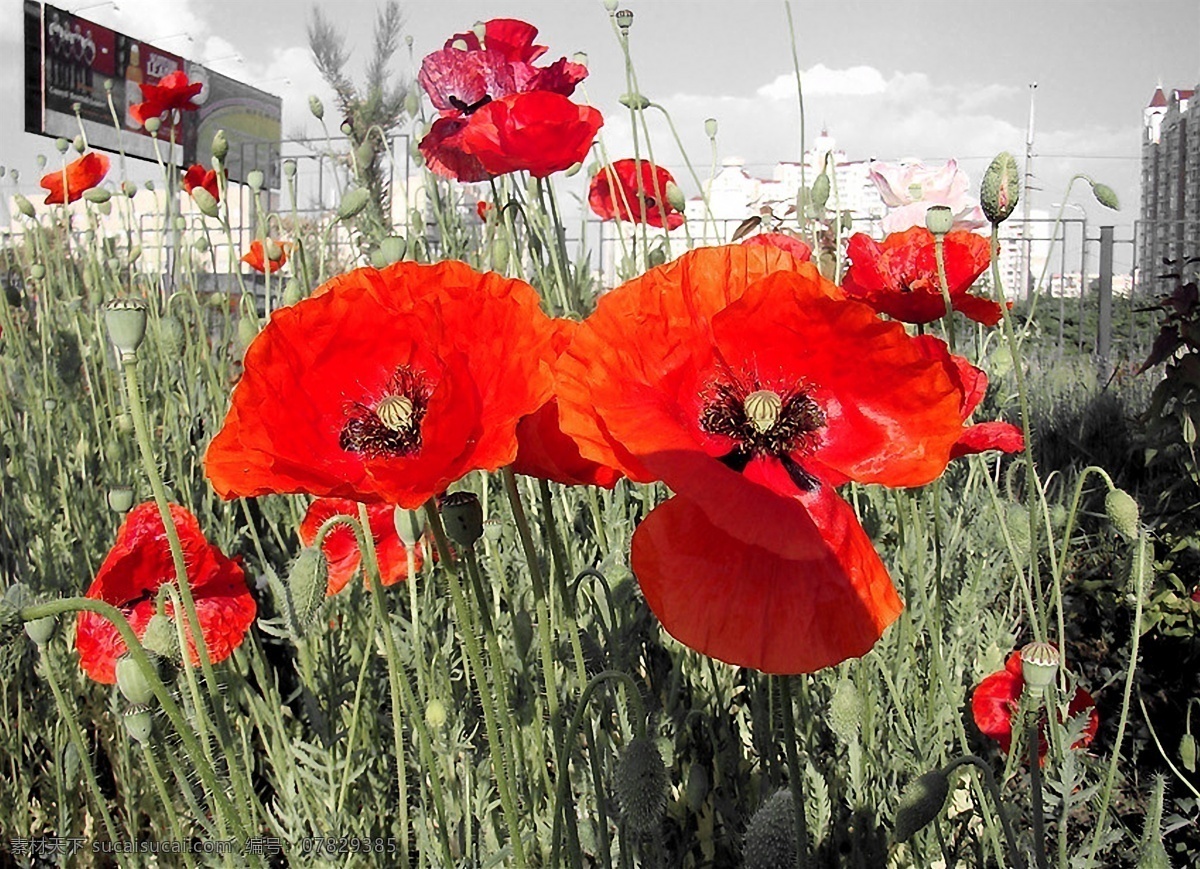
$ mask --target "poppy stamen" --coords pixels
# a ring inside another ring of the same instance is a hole
[[[340,433],[339,444],[347,452],[362,453],[370,458],[410,456],[421,449],[421,425],[432,389],[421,374],[406,366],[399,366],[389,380],[383,397],[372,406],[359,402],[353,403],[347,411],[347,418]]]

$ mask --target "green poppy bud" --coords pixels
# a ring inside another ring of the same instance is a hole
[[[142,644],[147,651],[164,660],[171,661],[177,661],[181,659],[178,634],[175,624],[171,619],[160,613],[155,613],[150,619],[147,624],[146,630],[142,637]]]
[[[689,808],[694,812],[699,812],[710,789],[709,776],[705,768],[697,762],[688,767],[684,791],[685,800]]]
[[[202,187],[198,186],[193,188],[191,195],[194,202],[199,209],[206,217],[217,218],[219,213],[217,200],[209,191]]]
[[[135,264],[142,254],[142,249],[141,245],[134,245],[129,250],[129,264]]]
[[[97,187],[86,190],[83,195],[87,201],[98,204],[106,202],[111,198],[111,191],[105,188]]]
[[[39,171],[43,171],[47,165],[47,158],[42,154],[38,154],[35,159],[35,162],[37,166]]]
[[[156,190],[155,182],[152,180],[147,180],[144,184],[145,189],[152,192]]]
[[[1190,731],[1185,731],[1180,743],[1179,750],[1179,755],[1181,763],[1186,770],[1190,773],[1194,773],[1196,769],[1197,750],[1196,741]]]
[[[606,10],[611,14],[615,12],[618,6],[618,0],[603,0],[603,4]]]
[[[193,243],[193,248],[200,253],[205,253],[210,249],[210,244],[206,236],[198,236]]]
[[[280,244],[270,237],[263,239],[263,251],[267,258],[271,262],[278,262],[283,256],[283,250]]]
[[[144,706],[150,703],[155,697],[149,680],[139,664],[131,655],[124,655],[118,661],[115,668],[117,686],[123,695],[130,703],[136,706]]]
[[[564,177],[572,177],[580,171],[582,167],[582,162],[577,161],[567,168],[564,173]]]
[[[121,190],[128,198],[132,198],[137,195],[138,190],[137,185],[131,181],[126,180],[121,183]]]
[[[159,322],[159,345],[171,355],[176,355],[183,348],[185,340],[185,331],[182,323],[172,315],[166,315]]]
[[[35,209],[31,202],[24,196],[18,193],[14,196],[14,200],[20,213],[29,218],[35,217],[36,213]]]
[[[1110,522],[1117,531],[1128,539],[1135,539],[1139,532],[1139,508],[1135,499],[1122,489],[1114,488],[1107,493],[1105,500],[1105,512]]]
[[[896,842],[901,843],[905,842],[936,819],[940,814],[945,804],[949,791],[949,778],[940,769],[926,773],[909,783],[901,795],[895,820],[893,837]]]
[[[572,62],[582,66],[587,67],[589,60],[587,52],[583,51],[577,51],[571,57]]]
[[[1092,190],[1097,201],[1102,205],[1112,210],[1120,210],[1120,206],[1118,197],[1115,191],[1107,185],[1095,182],[1091,182]]]
[[[291,278],[286,282],[282,297],[282,301],[285,306],[290,306],[295,304],[303,298],[302,292],[299,283],[295,278]]]
[[[153,727],[152,717],[148,708],[141,706],[132,706],[123,714],[123,720],[127,731],[132,739],[144,745],[149,741]]]
[[[342,198],[337,211],[338,219],[347,220],[362,212],[369,202],[371,192],[365,187],[359,187],[346,193]]]
[[[243,352],[247,349],[259,333],[259,328],[255,317],[251,315],[246,315],[239,318],[237,329],[238,340]]]
[[[943,236],[950,232],[953,226],[954,218],[953,211],[947,206],[935,205],[929,207],[925,216],[926,228],[936,236]]]
[[[660,831],[665,812],[669,782],[666,768],[656,742],[647,737],[634,737],[622,753],[615,770],[614,787],[626,830],[636,838],[654,835]]]
[[[637,110],[643,110],[650,105],[650,100],[642,94],[634,92],[624,93],[619,99],[619,102],[626,107]]]
[[[682,190],[674,181],[668,181],[665,187],[664,193],[667,201],[671,208],[679,212],[683,212],[686,207],[686,199]]]
[[[328,585],[328,560],[321,548],[311,546],[303,548],[293,562],[288,573],[287,585],[299,633],[313,624],[317,612],[325,598]]]
[[[1002,152],[992,162],[986,170],[981,183],[981,205],[987,219],[993,224],[999,224],[1009,217],[1017,204],[1020,196],[1020,178],[1016,160],[1010,152]]]
[[[441,512],[446,528],[446,533],[455,543],[468,548],[473,546],[483,534],[483,517],[482,506],[477,495],[468,491],[457,491],[446,495],[442,500]]]
[[[403,259],[406,248],[406,240],[400,236],[388,236],[381,241],[378,250],[386,264],[398,262]]]
[[[228,153],[229,145],[226,133],[223,129],[220,129],[214,134],[211,145],[211,153],[214,158],[218,160],[224,160]]]
[[[134,494],[132,487],[126,486],[114,486],[109,489],[107,493],[107,502],[110,509],[114,512],[120,514],[126,513],[131,509],[133,504]]]
[[[70,147],[70,143],[65,137],[58,137],[55,142],[55,145],[60,154],[64,154]]]
[[[317,119],[320,120],[324,118],[324,107],[322,101],[315,95],[309,95],[309,106],[311,114]]]
[[[343,135],[350,136],[353,132],[353,125],[349,121],[345,121],[340,125],[340,129]]]
[[[519,658],[524,661],[532,644],[534,630],[531,616],[527,609],[518,609],[513,613],[512,620],[513,639]]]
[[[41,263],[34,263],[30,268],[30,274],[33,279],[40,280],[46,276],[46,268]]]
[[[822,172],[815,179],[811,190],[810,201],[815,209],[819,211],[824,208],[828,200],[831,190],[831,184],[830,179],[827,173]]]
[[[85,141],[82,135],[77,135],[73,140],[72,144],[77,153],[82,154],[87,146]]]
[[[794,803],[790,789],[780,789],[762,803],[751,819],[746,830],[743,849],[744,865],[774,869],[790,869],[796,865],[796,854],[797,850]]]
[[[830,701],[828,718],[830,727],[837,736],[847,743],[856,739],[861,728],[862,706],[858,691],[853,681],[847,678],[842,678],[838,682]]]
[[[426,723],[430,728],[439,729],[444,726],[447,720],[447,710],[443,702],[436,698],[432,698],[426,706],[425,715],[425,719]]]
[[[104,317],[110,338],[123,360],[134,357],[145,336],[147,321],[146,303],[139,299],[115,299],[104,305]]]
[[[106,199],[106,200],[97,204],[97,210],[103,215],[107,216],[111,214],[112,206],[111,200]]]
[[[246,183],[254,190],[260,190],[263,186],[265,182],[265,178],[264,173],[260,170],[255,169],[247,173],[246,178]]]
[[[150,117],[145,120],[144,127],[152,136],[156,134],[160,131],[162,124],[160,117]]]
[[[297,162],[293,159],[288,159],[283,162],[282,167],[283,173],[286,178],[291,179],[295,177],[297,172]]]
[[[468,43],[463,39],[459,38],[452,41],[451,46],[454,49],[458,51],[467,51],[469,48]]]
[[[416,88],[411,88],[405,93],[404,104],[404,108],[405,114],[411,117],[415,117],[418,113],[420,109],[420,98]]]

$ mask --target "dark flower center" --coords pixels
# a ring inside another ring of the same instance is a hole
[[[755,456],[770,456],[779,460],[797,486],[803,490],[811,490],[818,482],[800,466],[796,459],[811,454],[820,445],[819,430],[825,426],[825,413],[801,385],[781,391],[764,387],[756,380],[750,385],[732,380],[715,384],[707,391],[700,417],[700,426],[704,431],[732,438],[737,445],[720,459],[733,470],[742,471]]]
[[[492,101],[492,97],[486,94],[477,101],[469,104],[458,97],[452,95],[448,97],[448,101],[452,106],[466,115],[470,115]]]
[[[399,366],[389,379],[383,395],[373,403],[352,402],[346,409],[346,419],[340,432],[339,446],[348,452],[361,453],[370,458],[407,456],[419,452],[421,445],[421,426],[432,390],[423,375],[408,366]]]

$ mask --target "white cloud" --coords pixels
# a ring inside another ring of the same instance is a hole
[[[888,83],[880,71],[870,66],[861,65],[845,69],[832,69],[820,63],[802,72],[802,81],[805,95],[862,95],[882,93],[888,88]],[[795,99],[797,93],[794,73],[784,73],[757,90],[758,95],[772,99]]]

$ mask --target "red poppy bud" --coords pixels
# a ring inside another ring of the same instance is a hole
[[[985,215],[992,224],[999,224],[1009,217],[1019,200],[1019,172],[1015,158],[1008,152],[1003,152],[994,159],[985,172],[981,184],[981,205]]]

